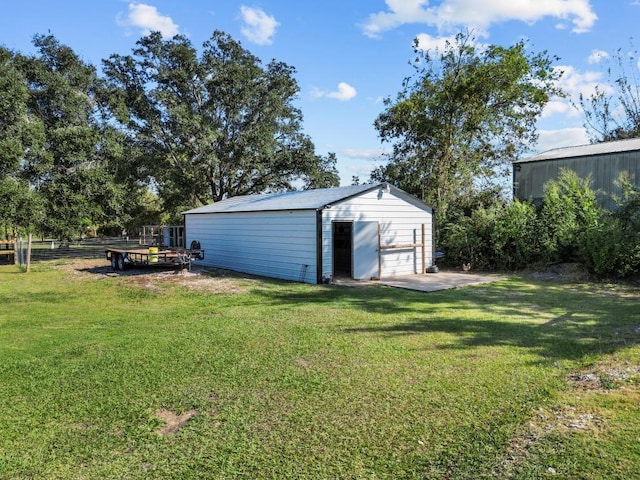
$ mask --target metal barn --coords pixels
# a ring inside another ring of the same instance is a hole
[[[334,277],[344,276],[356,279],[372,279],[425,272],[425,268],[433,264],[434,255],[433,234],[433,209],[415,197],[393,186],[384,183],[236,197],[184,212],[187,244],[197,241],[208,254],[198,264],[265,276],[309,283],[326,283]]]
[[[557,179],[561,168],[572,170],[579,176],[583,178],[592,177],[592,189],[599,192],[599,200],[604,207],[609,208],[615,207],[611,196],[621,194],[615,183],[622,172],[628,172],[638,185],[640,181],[640,138],[634,139],[555,149],[513,163],[513,190],[514,198],[538,202],[542,201],[544,185],[549,181]]]

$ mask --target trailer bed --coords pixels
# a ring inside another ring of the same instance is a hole
[[[130,267],[170,267],[191,270],[191,261],[204,258],[204,250],[200,249],[168,248],[158,247],[156,251],[151,252],[150,248],[118,249],[110,248],[105,250],[106,259],[110,262],[113,269],[117,271],[122,271]]]

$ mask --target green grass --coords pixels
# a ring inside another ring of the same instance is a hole
[[[361,288],[310,285],[226,277],[223,287],[193,290],[179,282],[179,275],[166,280],[72,272],[47,263],[35,265],[28,275],[10,266],[0,267],[0,478],[230,478],[414,479],[541,478],[637,478],[640,461],[640,290],[612,285],[564,284],[514,277],[491,285],[427,294],[374,286]],[[165,437],[157,432],[163,425],[157,411],[198,412],[176,433]],[[583,373],[596,373],[602,380],[596,389],[569,380]]]

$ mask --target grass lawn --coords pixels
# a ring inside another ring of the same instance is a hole
[[[39,263],[26,275],[11,266],[0,266],[0,479],[54,478],[91,479],[120,478],[428,479],[529,478],[621,479],[640,478],[640,289],[613,285],[560,283],[517,276],[486,286],[425,294],[375,286],[357,287],[316,286],[240,277],[172,274],[116,275],[98,267],[81,271],[69,265]]]

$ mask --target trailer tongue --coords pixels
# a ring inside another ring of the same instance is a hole
[[[151,247],[147,248],[125,249],[105,249],[106,258],[110,263],[113,269],[117,271],[122,271],[129,267],[170,267],[190,270],[192,261],[204,259],[204,249],[198,249]]]

